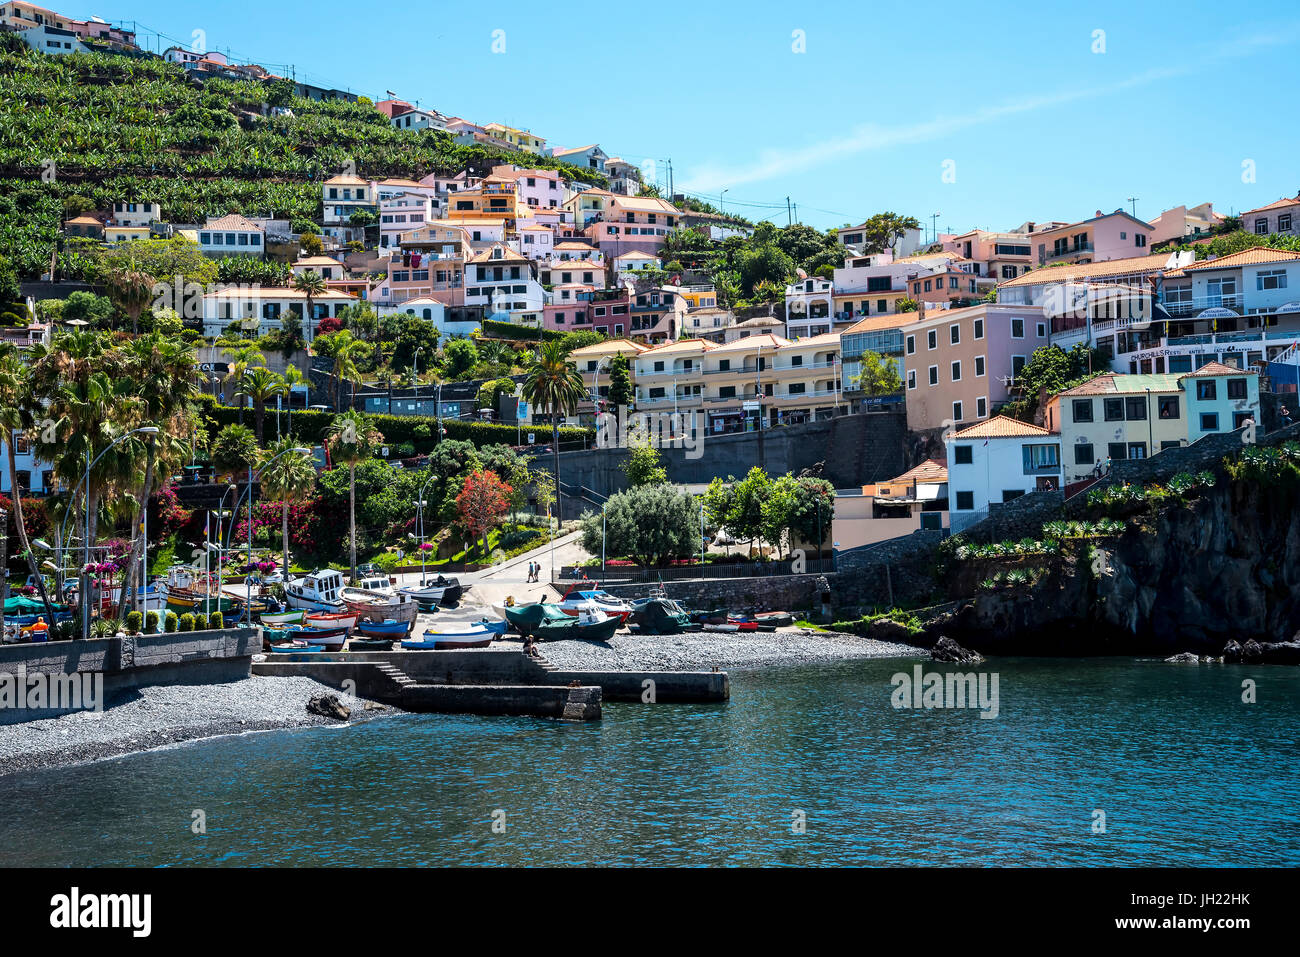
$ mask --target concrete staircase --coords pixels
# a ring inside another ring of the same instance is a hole
[[[375,670],[382,675],[389,687],[392,694],[396,699],[400,700],[406,689],[419,683],[403,671],[388,662],[382,662],[375,665]]]
[[[537,657],[533,659],[533,662],[544,671],[548,673],[559,670],[556,666],[543,656],[539,650]]]

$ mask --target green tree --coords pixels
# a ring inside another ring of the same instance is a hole
[[[612,412],[617,416],[622,408],[631,408],[634,395],[634,389],[631,376],[631,365],[627,355],[623,353],[615,354],[610,365],[610,381],[608,399]]]
[[[649,443],[635,445],[630,449],[628,458],[623,467],[630,487],[638,487],[648,485],[667,484],[668,474],[662,463],[660,452]]]
[[[110,296],[119,309],[131,319],[133,335],[139,333],[139,316],[153,298],[154,277],[141,269],[135,259],[131,257],[125,265],[113,268],[108,272],[107,283]]]
[[[641,486],[611,495],[605,504],[603,525],[601,512],[586,512],[581,519],[581,540],[584,549],[593,554],[601,554],[602,541],[607,555],[630,556],[647,567],[659,566],[673,559],[693,555],[700,545],[698,507],[689,496],[678,492],[670,486],[662,484]]]
[[[894,248],[898,240],[909,230],[920,229],[920,223],[915,217],[905,216],[891,212],[873,214],[864,224],[864,250],[869,253],[875,253]]]
[[[327,285],[323,277],[313,270],[307,270],[294,277],[292,285],[295,290],[303,294],[305,299],[305,310],[303,316],[307,339],[311,341],[315,324],[314,299],[327,291]],[[320,255],[319,251],[308,255]],[[319,242],[318,238],[316,242],[319,247]]]
[[[447,378],[455,380],[461,379],[469,375],[479,360],[478,350],[474,342],[468,339],[452,339],[443,348],[444,372]]]
[[[876,352],[867,351],[862,354],[860,361],[860,373],[853,381],[853,385],[868,396],[882,396],[899,394],[903,389],[903,382],[899,373],[897,362]]]
[[[257,464],[259,453],[257,441],[253,432],[244,425],[231,423],[222,428],[213,441],[210,453],[213,466],[218,475],[227,477],[234,481],[245,478],[249,469]]]

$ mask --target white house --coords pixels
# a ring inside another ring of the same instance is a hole
[[[376,306],[379,315],[403,315],[412,316],[430,323],[438,331],[440,340],[455,336],[469,336],[471,332],[479,330],[479,322],[475,320],[447,320],[446,315],[446,306],[437,299],[424,297],[393,304]]]
[[[563,149],[553,149],[549,151],[551,157],[561,162],[575,166],[588,168],[604,172],[608,155],[597,145],[593,144],[582,147]]]
[[[149,227],[155,222],[161,221],[161,212],[159,204],[155,202],[144,203],[124,202],[116,202],[113,208],[113,223],[118,226],[131,227]]]
[[[363,211],[377,214],[377,184],[353,175],[345,174],[330,178],[322,183],[323,233],[345,243],[359,237],[363,232],[360,228],[351,226],[350,221],[354,212]]]
[[[486,315],[505,313],[540,313],[545,302],[545,291],[534,275],[535,263],[501,243],[494,243],[490,248],[470,258],[464,272],[465,304],[484,306]]]
[[[428,196],[410,192],[403,192],[380,200],[379,214],[380,226],[380,244],[382,249],[395,249],[400,247],[400,238],[403,233],[416,229],[435,218],[434,206],[435,200]]]
[[[219,218],[209,219],[198,232],[200,248],[205,255],[217,257],[237,255],[255,256],[262,257],[265,252],[265,230],[240,214],[231,214]]]
[[[37,494],[47,494],[53,491],[56,483],[52,466],[37,459],[34,453],[29,439],[19,431],[13,431],[12,437],[19,488],[26,492]],[[8,495],[12,492],[9,469],[0,467],[0,492]]]
[[[281,317],[292,310],[302,316],[306,309],[306,296],[304,292],[285,287],[233,288],[220,290],[204,295],[202,305],[204,336],[217,337],[235,320],[254,320],[258,322],[258,336],[281,329]],[[320,320],[328,316],[336,316],[345,308],[359,301],[357,297],[332,289],[312,297],[312,323],[303,323],[303,336],[309,343],[313,340]]]
[[[1006,503],[1031,491],[1062,488],[1061,435],[1041,426],[998,415],[985,421],[945,436],[947,454],[950,525],[954,534],[988,516],[990,503]]]
[[[439,112],[415,108],[392,117],[390,123],[394,129],[407,130],[432,129],[447,130],[447,118]]]
[[[532,223],[519,227],[517,243],[519,252],[530,259],[537,260],[549,259],[553,253],[554,231],[549,227]]]
[[[60,29],[46,23],[20,31],[19,35],[34,51],[54,55],[63,55],[75,53],[88,53],[92,50],[80,41],[80,37],[70,30]]]
[[[337,259],[326,256],[315,256],[313,257],[304,257],[294,261],[291,266],[292,274],[296,277],[309,272],[314,272],[326,280],[340,280],[346,278],[347,272],[343,264]]]
[[[615,273],[618,279],[641,272],[662,269],[662,262],[658,257],[639,251],[631,251],[615,257],[614,262]]]

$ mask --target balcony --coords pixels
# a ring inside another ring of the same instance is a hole
[[[1189,317],[1211,308],[1221,308],[1230,310],[1241,316],[1243,312],[1243,294],[1228,294],[1193,298],[1174,301],[1167,301],[1162,304],[1172,317]]]

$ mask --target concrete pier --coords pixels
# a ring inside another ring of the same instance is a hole
[[[607,672],[561,671],[543,659],[534,659],[513,648],[443,651],[351,652],[313,655],[310,660],[269,660],[252,663],[253,674],[272,676],[303,675],[343,690],[345,681],[353,692],[411,711],[433,711],[487,714],[527,714],[583,720],[599,719],[602,700],[648,703],[689,703],[720,702],[729,699],[729,678],[725,672]]]

